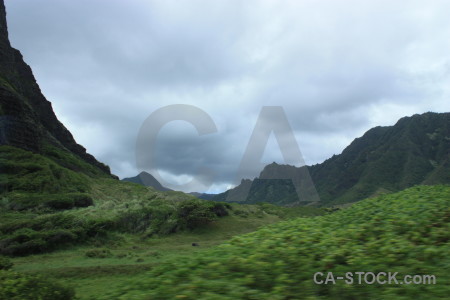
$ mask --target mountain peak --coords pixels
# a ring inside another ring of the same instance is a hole
[[[123,178],[122,181],[124,181],[136,183],[146,186],[152,187],[160,191],[171,191],[171,189],[164,187],[154,176],[147,172],[143,171],[136,176],[134,177]]]
[[[84,161],[85,167],[76,166],[67,161],[63,162],[60,154],[52,158],[59,163],[74,170],[92,174],[94,173],[112,176],[109,167],[97,161],[92,155],[88,154],[83,146],[77,144],[69,130],[57,119],[51,104],[41,92],[30,67],[24,61],[21,52],[11,47],[8,37],[6,14],[4,0],[0,0],[0,120],[0,145],[12,146],[46,156],[52,156],[57,152],[62,151],[69,156],[74,155],[74,159]]]

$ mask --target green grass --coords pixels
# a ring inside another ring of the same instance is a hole
[[[46,278],[58,279],[62,283],[75,288],[77,295],[82,299],[96,299],[119,286],[123,281],[131,278],[136,280],[144,278],[147,271],[167,261],[175,260],[186,260],[196,253],[203,253],[216,246],[225,242],[234,236],[254,231],[260,227],[280,220],[278,216],[267,214],[260,216],[251,213],[246,217],[234,215],[221,218],[206,226],[190,231],[144,239],[134,234],[117,234],[109,239],[99,242],[92,241],[89,245],[74,247],[45,254],[14,258],[14,271],[42,275]],[[85,256],[88,251],[107,248],[111,254],[104,258],[92,258]],[[195,247],[191,245],[195,242],[201,246]],[[255,208],[250,206],[250,210]]]
[[[186,259],[175,258],[155,266],[144,276],[123,282],[121,289],[109,292],[99,299],[313,299],[409,299],[413,298],[446,299],[450,292],[448,269],[450,248],[450,186],[425,187],[420,185],[398,193],[365,200],[339,212],[320,217],[295,219],[268,226],[250,234],[239,236],[220,246]],[[335,285],[317,285],[313,283],[313,275],[317,272],[334,272],[337,276],[356,271],[375,272],[398,272],[402,275],[431,274],[437,277],[437,285],[349,285],[339,282]]]
[[[30,250],[33,246],[40,251],[22,253],[26,256],[12,258],[14,276],[40,275],[46,281],[31,276],[24,280],[63,289],[59,284],[74,288],[79,299],[229,299],[379,299],[408,299],[417,294],[427,295],[427,299],[441,299],[450,292],[445,282],[450,279],[446,271],[449,265],[450,186],[416,187],[394,194],[388,194],[362,201],[344,209],[323,215],[327,210],[311,207],[284,208],[265,203],[254,205],[225,204],[227,216],[218,217],[211,213],[219,203],[199,200],[192,196],[177,192],[159,192],[147,187],[106,178],[90,179],[88,194],[93,200],[93,206],[63,210],[41,209],[14,211],[5,206],[0,206],[0,249],[6,249],[4,245]],[[435,274],[439,280],[436,286],[400,286],[316,285],[311,282],[314,272],[330,272],[338,274],[361,271],[396,271],[402,274]],[[195,227],[188,226],[194,215]],[[193,248],[192,243],[201,245]]]
[[[62,167],[52,160],[44,156],[9,146],[0,146],[0,168],[1,172],[0,179],[0,191],[4,199],[8,198],[10,193],[23,194],[31,193],[46,194],[59,194],[74,192],[89,192],[89,181],[87,176],[69,169]]]

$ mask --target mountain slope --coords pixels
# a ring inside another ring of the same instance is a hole
[[[0,0],[0,145],[12,146],[51,158],[57,163],[72,170],[84,173],[90,176],[111,176],[109,167],[99,162],[91,155],[87,153],[85,148],[76,143],[72,135],[57,118],[54,113],[51,104],[43,95],[34,77],[31,69],[24,61],[21,52],[11,47],[8,37],[4,0]]]
[[[150,174],[146,172],[141,172],[141,173],[134,177],[127,178],[123,178],[122,181],[131,182],[154,188],[159,191],[170,191],[172,190],[163,186],[158,182],[156,178],[155,178]]]
[[[394,126],[373,128],[361,137],[350,144],[340,155],[332,157],[321,164],[310,167],[310,172],[323,203],[339,203],[356,201],[375,194],[383,190],[392,191],[399,191],[411,186],[419,184],[433,184],[450,183],[450,113],[429,113],[400,119]]]
[[[321,204],[336,204],[357,201],[384,192],[395,192],[419,184],[431,184],[450,183],[450,113],[429,113],[402,118],[393,126],[372,128],[361,137],[356,139],[339,155],[335,155],[322,163],[307,167],[321,200]],[[284,205],[301,204],[291,181],[287,179],[267,180],[262,178],[276,178],[276,174],[287,173],[297,174],[300,178],[304,169],[286,165],[279,165],[274,163],[265,167],[258,178],[252,181],[248,180],[243,180],[240,186],[235,188],[234,197],[228,197],[229,191],[216,196],[212,200],[221,201],[232,201],[246,203],[267,202]],[[243,199],[237,190],[243,189],[243,185],[251,185],[248,199]]]

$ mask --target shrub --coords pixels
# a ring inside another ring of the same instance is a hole
[[[74,202],[72,198],[66,195],[62,196],[58,196],[54,197],[53,195],[51,196],[47,196],[49,199],[44,202],[45,206],[49,207],[50,208],[59,210],[70,209],[74,207]]]
[[[96,249],[92,249],[88,250],[85,252],[85,256],[91,258],[106,258],[111,256],[111,251],[108,249],[102,248],[98,248]]]
[[[216,214],[212,210],[209,202],[194,199],[192,200],[188,200],[181,202],[178,207],[178,216],[181,226],[189,229],[193,229],[211,222],[217,218]]]
[[[0,299],[28,300],[35,299],[67,300],[75,299],[75,293],[73,289],[62,285],[49,279],[45,279],[36,275],[30,275],[9,271],[0,271]]]
[[[93,205],[93,200],[90,196],[86,194],[79,193],[77,194],[73,194],[72,197],[74,202],[74,206],[77,207],[87,207]]]
[[[211,210],[216,216],[221,217],[228,216],[229,214],[227,210],[227,208],[228,208],[232,207],[228,204],[224,203],[214,203],[211,208]]]
[[[22,210],[38,208],[48,208],[58,210],[63,210],[70,209],[76,207],[85,207],[93,205],[93,200],[89,195],[82,193],[51,194],[17,193],[10,193],[9,196],[10,199],[9,204],[9,208],[15,210],[21,211]]]
[[[10,269],[13,265],[13,264],[9,258],[2,256],[0,256],[0,270],[6,270]]]

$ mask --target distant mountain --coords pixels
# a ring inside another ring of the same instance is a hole
[[[335,155],[320,164],[299,168],[293,166],[273,164],[267,165],[256,180],[244,180],[232,192],[233,197],[228,197],[230,190],[216,196],[212,200],[221,201],[226,200],[243,203],[268,202],[281,205],[303,204],[297,195],[291,180],[287,179],[270,180],[262,179],[277,173],[282,174],[287,172],[300,175],[307,167],[323,205],[338,204],[356,201],[382,193],[398,191],[417,184],[450,184],[450,113],[428,113],[401,118],[394,126],[372,128],[361,137],[356,139],[339,155]],[[251,186],[247,199],[243,199],[239,192],[246,184]]]
[[[213,199],[216,195],[216,194],[201,193],[197,192],[190,192],[192,193],[188,193],[200,199],[209,200]]]
[[[123,178],[122,181],[126,181],[140,184],[146,186],[152,187],[160,191],[172,191],[172,190],[163,186],[158,182],[156,178],[155,178],[150,174],[146,172],[141,172],[140,174],[134,177],[127,178]]]

